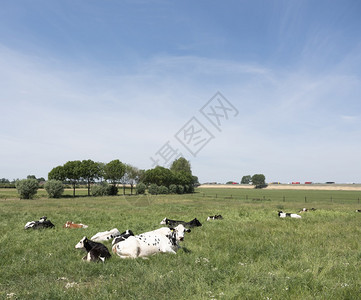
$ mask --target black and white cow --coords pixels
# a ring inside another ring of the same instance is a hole
[[[144,258],[151,255],[158,253],[167,253],[167,252],[175,254],[180,247],[179,242],[184,240],[184,236],[185,232],[190,232],[190,229],[187,229],[181,224],[174,228],[170,228],[164,227],[153,231],[147,232],[134,236],[130,236],[125,240],[114,244],[112,248],[113,253],[117,254],[121,258],[135,258],[140,257]]]
[[[93,236],[91,238],[92,241],[99,242],[108,241],[120,236],[121,235],[118,229],[116,228],[114,228],[108,231],[100,232],[99,232]]]
[[[313,208],[307,209],[308,208],[304,208],[298,212],[301,213],[310,211],[314,211],[317,209]]]
[[[24,229],[36,229],[51,228],[55,227],[53,223],[49,220],[48,221],[46,216],[44,216],[40,218],[39,221],[33,221],[27,222],[25,226],[24,225]]]
[[[188,222],[183,221],[173,220],[166,218],[165,218],[159,223],[162,225],[167,225],[171,227],[172,227],[176,226],[180,224],[184,225],[185,227],[189,227],[189,228],[202,226],[202,225],[198,219],[196,218]]]
[[[222,215],[216,215],[212,216],[209,216],[207,219],[207,221],[214,220],[219,220],[223,219]]]
[[[126,230],[126,231],[122,233],[118,236],[113,239],[112,244],[113,245],[122,241],[126,240],[128,237],[133,236],[134,236],[134,233],[130,230]]]
[[[75,246],[76,249],[82,249],[86,251],[87,255],[83,257],[83,260],[91,261],[95,262],[99,261],[103,261],[103,262],[107,259],[111,257],[111,255],[107,247],[104,245],[100,243],[89,240],[85,235]]]
[[[279,211],[278,214],[279,217],[282,218],[290,217],[291,218],[301,218],[301,216],[297,214],[291,213],[284,213],[283,211]]]

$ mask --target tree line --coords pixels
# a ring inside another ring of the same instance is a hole
[[[251,184],[255,186],[255,188],[263,188],[267,187],[267,185],[265,181],[265,175],[261,174],[254,174],[253,176],[249,175],[247,175],[243,176],[241,180],[241,184]]]
[[[73,191],[73,195],[75,198],[76,188],[79,184],[83,184],[87,185],[88,195],[116,195],[118,192],[118,186],[123,184],[123,194],[125,194],[125,189],[126,185],[130,185],[132,195],[135,186],[139,187],[138,193],[144,193],[147,187],[151,193],[157,193],[176,192],[181,193],[194,191],[194,185],[198,183],[198,178],[192,175],[191,167],[189,161],[181,157],[173,162],[170,169],[159,166],[148,170],[142,170],[132,165],[123,163],[118,159],[110,161],[109,163],[95,162],[91,160],[81,160],[69,161],[62,165],[53,168],[48,174],[48,181],[43,185],[50,197],[60,197],[64,190],[64,184],[71,184]],[[28,178],[23,180],[17,180],[15,185],[22,199],[23,198],[32,198],[36,193],[38,186],[38,182],[35,177],[30,179],[28,175]]]

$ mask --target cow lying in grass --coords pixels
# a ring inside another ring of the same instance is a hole
[[[92,241],[100,242],[104,241],[108,241],[113,239],[121,235],[118,229],[116,228],[114,228],[108,231],[100,232],[96,234],[92,237],[91,238]]]
[[[70,221],[68,221],[64,224],[63,228],[88,228],[88,225],[82,224],[81,223],[77,224]]]
[[[107,259],[111,257],[111,255],[108,249],[105,245],[89,240],[85,235],[75,246],[76,249],[82,249],[86,251],[87,255],[83,257],[83,260],[91,261],[95,262],[100,261],[104,262]]]
[[[130,230],[126,230],[126,231],[122,233],[118,236],[113,239],[112,244],[113,245],[122,241],[126,240],[128,237],[133,236],[134,236],[134,233]]]
[[[290,217],[291,218],[301,218],[301,216],[297,214],[291,213],[284,213],[283,211],[279,211],[278,214],[279,217],[282,218]]]
[[[177,226],[177,225],[181,224],[186,227],[197,227],[202,226],[202,225],[197,218],[195,218],[192,220],[188,222],[183,221],[173,220],[166,218],[165,218],[159,223],[162,225],[167,225],[171,227]]]
[[[36,229],[51,228],[55,227],[53,223],[49,220],[48,221],[46,216],[44,216],[40,218],[39,221],[33,221],[27,222],[25,226],[24,225],[24,229]]]
[[[168,228],[164,227],[153,231],[147,232],[134,236],[130,236],[124,240],[114,244],[112,248],[113,253],[117,254],[121,258],[135,258],[140,257],[144,258],[151,255],[158,253],[167,253],[167,252],[175,254],[180,247],[179,242],[184,240],[184,236],[185,232],[190,232],[190,229],[187,229],[181,224],[174,228]]]
[[[218,220],[223,219],[222,215],[216,215],[212,216],[209,216],[207,219],[207,221],[214,220]]]
[[[317,209],[313,208],[307,209],[308,208],[303,208],[303,209],[299,211],[299,213],[311,211],[315,211]]]

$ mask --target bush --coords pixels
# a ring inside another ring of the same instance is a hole
[[[118,187],[114,185],[110,185],[109,187],[108,185],[107,191],[107,195],[114,196],[118,194]]]
[[[161,194],[167,194],[169,193],[169,189],[165,186],[159,186],[158,189],[158,193]]]
[[[177,193],[179,194],[183,194],[184,192],[184,186],[180,185],[177,185]]]
[[[91,188],[91,192],[93,196],[105,196],[109,195],[112,196],[117,195],[118,191],[118,187],[114,186],[115,185],[110,185],[106,182],[102,182],[102,183],[94,185]]]
[[[259,185],[255,185],[255,189],[261,189],[269,187],[268,186],[268,184],[257,184]]]
[[[158,194],[158,186],[155,184],[151,184],[148,189],[148,191],[151,195],[155,195]]]
[[[136,190],[137,194],[144,194],[146,190],[146,185],[144,183],[140,183],[136,185]]]
[[[15,185],[18,193],[19,194],[21,199],[31,199],[37,192],[39,185],[38,186],[38,181],[35,179],[22,179],[24,180],[20,180],[16,181]]]
[[[194,185],[192,184],[191,183],[188,187],[188,191],[186,192],[190,193],[194,193]]]
[[[175,184],[171,184],[169,187],[169,193],[172,194],[176,194],[177,192],[177,185]]]
[[[48,180],[44,185],[44,187],[46,191],[48,194],[49,198],[60,198],[64,191],[64,186],[62,182],[57,180]]]
[[[108,195],[108,190],[109,186],[108,183],[104,182],[102,182],[102,183],[94,185],[91,188],[91,194],[94,196],[104,196]]]

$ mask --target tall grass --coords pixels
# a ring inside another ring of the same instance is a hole
[[[85,197],[50,199],[42,196],[32,200],[0,199],[0,298],[35,299],[262,299],[358,299],[361,285],[359,277],[361,253],[359,243],[361,214],[356,213],[357,201],[341,202],[311,201],[317,211],[304,213],[300,220],[278,218],[277,209],[294,212],[305,206],[303,196],[287,195],[288,201],[270,199],[259,190],[245,199],[234,190],[223,190],[224,197],[210,189],[192,195],[154,196]],[[120,230],[131,229],[137,233],[159,228],[159,222],[165,217],[189,221],[196,217],[203,223],[203,227],[195,228],[186,237],[177,255],[161,254],[153,256],[148,259],[122,260],[114,255],[107,263],[89,263],[82,261],[83,253],[73,247],[86,234],[89,238],[96,233],[116,227]],[[44,214],[56,225],[54,229],[25,231],[23,227],[27,221],[39,219]],[[61,226],[68,220],[89,225],[87,229],[65,229]],[[222,213],[224,220],[205,222],[206,216]],[[314,198],[327,199],[328,192],[319,191]]]

